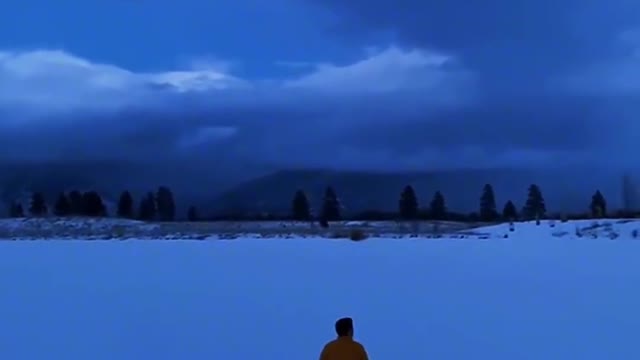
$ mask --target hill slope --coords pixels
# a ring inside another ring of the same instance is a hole
[[[281,171],[246,182],[224,193],[213,202],[211,210],[217,213],[225,211],[289,213],[293,193],[298,189],[305,190],[314,209],[319,208],[324,190],[329,184],[335,188],[343,204],[345,213],[354,213],[366,210],[396,211],[400,192],[409,183],[415,188],[422,207],[427,207],[435,191],[442,191],[446,199],[447,206],[451,211],[468,212],[477,211],[483,185],[490,182],[494,187],[499,210],[507,200],[513,200],[520,209],[526,200],[527,188],[532,182],[540,185],[549,211],[586,211],[592,194],[596,189],[600,189],[608,199],[610,209],[620,205],[620,175],[606,172],[595,172],[589,169],[524,170],[520,169],[489,169],[428,172],[375,172],[315,170],[293,170]]]

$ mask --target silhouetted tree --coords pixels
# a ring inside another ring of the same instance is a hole
[[[590,208],[592,216],[598,218],[606,216],[606,209],[607,205],[604,197],[598,189],[592,197]]]
[[[149,192],[140,202],[138,216],[140,220],[150,221],[156,219],[156,207],[155,198],[153,193]]]
[[[335,191],[332,187],[327,187],[324,196],[322,209],[321,218],[327,221],[337,221],[341,219],[340,208],[340,204],[339,200]]]
[[[434,196],[430,204],[430,208],[429,215],[432,219],[438,220],[442,220],[446,219],[446,214],[447,212],[445,200],[443,194],[438,190],[434,195]]]
[[[536,184],[531,184],[528,190],[528,197],[525,205],[523,209],[523,216],[528,219],[538,219],[543,218],[546,214],[546,207],[545,202],[540,189]]]
[[[61,192],[58,197],[54,205],[54,214],[57,216],[69,216],[71,213],[71,204],[69,200],[64,192]]]
[[[418,215],[418,200],[415,192],[412,186],[408,185],[403,189],[400,197],[399,204],[399,213],[401,218],[405,220],[412,220],[417,219]]]
[[[175,204],[173,195],[171,191],[168,187],[162,186],[157,189],[156,195],[156,205],[157,215],[160,221],[173,221],[175,218]]]
[[[83,198],[82,193],[76,190],[70,192],[68,197],[70,205],[70,214],[75,215],[83,215],[84,211]]]
[[[199,221],[200,219],[197,209],[195,206],[191,206],[188,208],[187,217],[188,221],[195,222],[195,221]]]
[[[486,221],[489,222],[498,220],[499,215],[497,211],[495,196],[492,186],[490,184],[486,184],[483,189],[480,201],[480,209],[479,214],[482,221]]]
[[[309,201],[306,195],[302,190],[298,190],[295,194],[292,203],[292,219],[299,221],[305,221],[310,220],[311,217]]]
[[[104,204],[100,195],[95,191],[89,191],[82,194],[83,211],[82,214],[86,216],[99,217],[106,216],[106,208]]]
[[[16,201],[13,201],[10,206],[9,213],[10,217],[14,218],[18,218],[23,217],[25,216],[22,204]]]
[[[507,201],[503,209],[502,215],[505,220],[509,220],[509,221],[517,219],[518,215],[517,213],[517,209],[513,202],[511,200]]]
[[[133,197],[129,191],[123,191],[119,198],[117,212],[117,216],[123,218],[128,218],[130,219],[134,217],[133,202]]]
[[[46,201],[43,194],[39,192],[34,192],[32,195],[30,204],[29,211],[33,216],[42,216],[46,215],[48,210],[47,208]]]

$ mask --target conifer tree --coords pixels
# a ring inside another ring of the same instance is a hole
[[[308,199],[306,195],[302,190],[298,190],[295,194],[292,203],[292,219],[299,221],[307,221],[311,219],[310,207]]]
[[[480,201],[480,209],[479,214],[481,220],[487,222],[496,221],[499,217],[496,204],[495,195],[492,187],[490,184],[486,184],[483,189]]]
[[[434,195],[434,196],[430,204],[430,209],[429,214],[432,219],[437,220],[445,220],[447,214],[446,203],[443,194],[438,190]]]
[[[155,200],[154,194],[150,192],[140,201],[140,203],[138,215],[140,220],[150,221],[156,219],[157,210]]]
[[[419,207],[417,197],[413,187],[408,184],[403,190],[400,197],[399,204],[399,214],[401,219],[408,220],[414,220],[418,218],[418,209]]]
[[[29,211],[33,216],[42,216],[46,215],[48,211],[46,203],[44,196],[41,192],[34,192],[32,195],[30,204]]]
[[[81,192],[75,190],[70,192],[68,198],[70,205],[70,214],[73,215],[83,215],[84,211],[83,197]]]
[[[339,200],[335,191],[332,187],[328,187],[325,192],[322,209],[321,219],[327,221],[337,221],[341,219],[341,206]]]
[[[71,213],[71,204],[69,200],[64,192],[61,192],[58,197],[55,204],[54,205],[54,214],[57,216],[69,216]]]
[[[129,191],[123,191],[119,197],[117,213],[118,217],[124,218],[128,218],[130,219],[134,217],[134,210],[133,197]]]
[[[528,219],[538,219],[543,218],[546,214],[546,207],[545,202],[540,189],[536,184],[531,184],[528,190],[528,197],[525,205],[523,209],[523,216]]]
[[[89,191],[82,194],[82,198],[83,210],[82,215],[93,217],[102,217],[107,215],[106,211],[106,207],[103,202],[101,196],[95,191]]]
[[[156,199],[155,203],[157,216],[160,221],[173,221],[175,218],[175,203],[174,198],[172,192],[168,187],[164,186],[160,186],[156,193]]]
[[[602,194],[599,190],[594,193],[590,204],[590,208],[592,216],[598,218],[606,216],[606,210],[607,206],[606,201]]]
[[[502,216],[505,220],[509,220],[510,221],[515,220],[518,218],[517,209],[513,202],[510,200],[508,201],[507,201],[503,209]]]

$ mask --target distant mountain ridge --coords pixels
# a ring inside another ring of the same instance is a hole
[[[397,210],[400,191],[404,186],[411,185],[415,188],[421,207],[426,208],[437,190],[443,192],[449,210],[459,212],[473,212],[478,210],[482,187],[488,183],[494,187],[499,212],[506,201],[512,200],[520,210],[526,200],[528,186],[534,182],[541,187],[549,212],[586,212],[591,196],[597,188],[604,193],[610,208],[621,206],[621,174],[607,171],[597,171],[587,168],[533,169],[505,169],[477,169],[422,172],[388,172],[342,171],[315,169],[283,170],[245,182],[225,192],[215,199],[210,209],[214,213],[264,212],[286,214],[290,211],[292,198],[297,189],[305,191],[315,212],[319,209],[324,191],[327,186],[334,187],[343,204],[345,215],[370,210],[393,211]]]
[[[512,200],[520,210],[526,199],[528,185],[536,182],[541,188],[550,212],[586,212],[594,190],[600,190],[607,200],[609,210],[622,206],[622,173],[594,168],[526,169],[471,169],[421,172],[401,171],[390,172],[374,171],[346,171],[319,169],[295,169],[278,171],[241,183],[236,173],[208,171],[204,172],[193,166],[152,168],[133,163],[108,162],[76,163],[26,163],[0,164],[0,215],[5,215],[10,201],[21,200],[27,204],[31,191],[42,191],[51,206],[59,191],[80,190],[98,190],[107,203],[114,203],[123,189],[131,190],[137,203],[142,195],[160,185],[168,185],[175,193],[179,217],[185,217],[187,206],[196,205],[202,215],[263,212],[289,214],[294,193],[298,188],[305,191],[315,212],[319,209],[326,186],[334,187],[344,207],[344,214],[353,214],[368,210],[397,211],[400,190],[409,183],[415,188],[421,207],[426,208],[437,190],[443,191],[449,211],[469,213],[477,211],[482,188],[485,183],[493,184],[499,211],[507,200]],[[242,177],[249,180],[250,174]]]
[[[149,191],[154,191],[161,185],[169,186],[175,193],[179,217],[184,217],[188,206],[193,205],[204,206],[196,201],[203,199],[203,191],[210,198],[214,193],[212,189],[224,190],[234,183],[228,184],[223,176],[204,176],[196,170],[171,167],[165,169],[118,161],[60,162],[32,162],[0,163],[0,216],[7,216],[10,201],[21,201],[25,206],[29,203],[32,192],[42,192],[49,206],[56,200],[59,192],[75,190],[84,191],[97,190],[108,205],[116,203],[121,192],[127,190],[133,193],[136,207],[140,198]],[[110,208],[110,214],[115,212]],[[222,181],[215,181],[218,177]]]

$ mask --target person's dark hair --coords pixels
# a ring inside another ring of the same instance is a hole
[[[348,336],[353,329],[353,320],[348,317],[338,319],[335,324],[335,329],[338,336]]]

